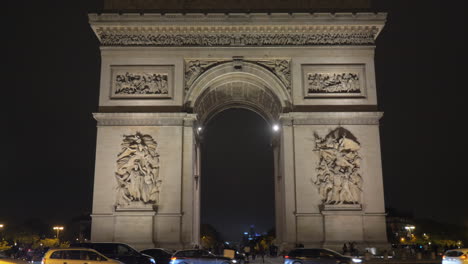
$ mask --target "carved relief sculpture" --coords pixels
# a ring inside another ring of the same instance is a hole
[[[171,66],[112,66],[112,93],[111,98],[170,98],[172,95],[172,70]]]
[[[141,72],[142,73],[131,73],[127,72],[121,75],[116,75],[115,83],[116,85],[115,90],[115,94],[168,94],[168,78],[167,74],[153,74]]]
[[[300,46],[323,45],[373,45],[375,35],[378,30],[370,30],[364,33],[346,32],[305,34],[301,33],[282,33],[278,34],[274,33],[247,34],[223,33],[209,34],[205,33],[191,34],[169,34],[159,33],[135,34],[117,31],[110,31],[96,30],[99,36],[102,44],[106,46]]]
[[[309,73],[307,76],[308,83],[307,86],[307,91],[309,94],[318,93],[360,93],[360,89],[359,76],[358,74],[346,72],[347,73]]]
[[[365,77],[364,73],[365,66],[357,64],[341,65],[303,65],[303,85],[305,98],[322,97],[363,97],[366,95],[365,86]]]
[[[291,79],[290,64],[290,60],[288,59],[277,59],[265,60],[260,59],[256,60],[251,60],[267,68],[268,69],[273,73],[281,80],[288,90],[289,92],[291,89]]]
[[[314,133],[315,143],[314,151],[318,153],[319,159],[316,169],[316,173],[312,181],[317,187],[323,203],[325,205],[360,204],[360,200],[362,191],[362,177],[360,167],[361,157],[359,153],[360,147],[360,143],[352,133],[343,127],[339,127],[329,132],[325,137],[320,137],[316,132]]]
[[[156,206],[159,201],[159,197],[160,187],[162,182],[159,175],[159,155],[156,151],[157,146],[157,142],[149,135],[136,132],[135,134],[129,135],[124,135],[123,143],[121,144],[122,150],[117,156],[117,170],[115,174],[117,182],[117,193],[116,204],[117,208],[142,208],[150,206]]]
[[[204,72],[210,68],[214,66],[224,62],[228,60],[216,59],[217,60],[204,59],[188,59],[186,60],[185,61],[185,89],[187,92],[189,88],[198,77]]]
[[[188,91],[190,87],[199,76],[206,71],[211,68],[226,62],[230,62],[234,60],[228,59],[185,59],[185,90]],[[263,59],[249,58],[242,61],[253,63],[260,65],[268,70],[277,76],[290,92],[291,85],[290,59]]]

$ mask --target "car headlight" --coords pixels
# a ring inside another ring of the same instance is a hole
[[[150,258],[150,262],[153,264],[156,264],[156,262],[154,258]]]
[[[361,263],[362,261],[362,259],[354,258],[352,258],[352,262],[355,263]]]
[[[233,263],[237,263],[237,260],[233,259],[232,262]]]

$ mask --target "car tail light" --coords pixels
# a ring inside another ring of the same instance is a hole
[[[466,254],[465,254],[461,256],[460,257],[461,260],[466,260],[468,258]]]
[[[284,256],[285,259],[289,259],[289,256],[285,255],[287,256]]]

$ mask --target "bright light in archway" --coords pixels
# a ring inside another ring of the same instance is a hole
[[[274,132],[275,130],[275,132],[279,131],[279,125],[275,124],[274,124],[272,128]]]
[[[202,131],[202,127],[200,125],[197,129],[198,132],[201,132]]]

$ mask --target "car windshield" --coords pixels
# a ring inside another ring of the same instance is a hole
[[[445,255],[449,257],[459,257],[463,255],[463,252],[457,251],[447,251]]]
[[[335,256],[343,256],[343,255],[335,251],[329,249],[325,249],[323,250]]]

